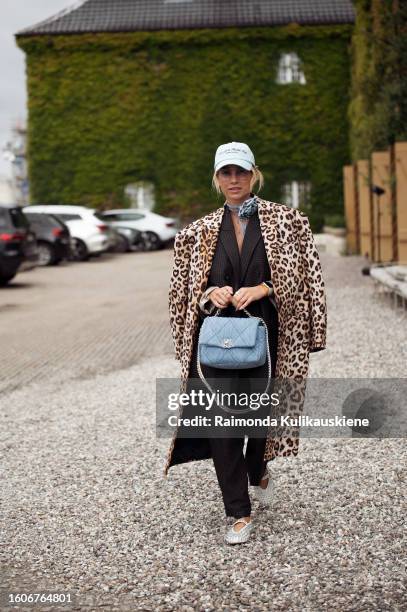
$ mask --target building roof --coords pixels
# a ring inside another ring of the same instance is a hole
[[[18,36],[49,34],[73,34],[91,32],[114,32],[210,28],[242,27],[249,26],[276,26],[295,22],[301,24],[339,24],[354,23],[355,13],[351,0],[83,0],[39,23],[16,32]]]

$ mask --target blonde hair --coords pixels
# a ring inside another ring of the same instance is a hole
[[[258,182],[257,194],[261,190],[264,184],[264,177],[261,171],[257,166],[253,166],[252,171],[252,177],[250,183],[250,189],[251,193],[254,189],[254,187]],[[217,172],[214,172],[212,179],[212,185],[218,194],[221,194],[221,190],[217,176]]]

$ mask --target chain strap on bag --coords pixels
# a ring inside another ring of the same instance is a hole
[[[243,310],[250,320],[239,317],[221,317],[217,318],[222,309],[218,308],[215,315],[206,317],[202,324],[198,338],[197,357],[197,369],[199,377],[209,391],[213,394],[215,393],[203,375],[201,364],[222,369],[250,369],[264,364],[268,360],[268,381],[264,393],[268,392],[271,381],[271,364],[268,331],[265,321],[260,317],[256,317],[245,309]],[[221,408],[230,411],[219,404]]]

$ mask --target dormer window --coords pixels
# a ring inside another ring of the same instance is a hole
[[[302,84],[306,84],[306,79],[301,67],[301,62],[297,54],[293,52],[289,53],[283,53],[280,57],[277,78],[277,83],[286,84],[296,82]]]

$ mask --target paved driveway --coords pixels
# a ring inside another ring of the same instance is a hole
[[[64,263],[57,267],[40,268],[19,274],[8,287],[0,290],[0,314],[2,325],[2,344],[8,348],[0,354],[0,392],[15,389],[32,381],[56,379],[63,381],[69,378],[91,377],[96,374],[128,367],[137,363],[144,357],[171,353],[172,345],[166,308],[168,291],[168,278],[172,254],[171,249],[150,253],[132,253],[120,255],[106,255],[81,263]]]

